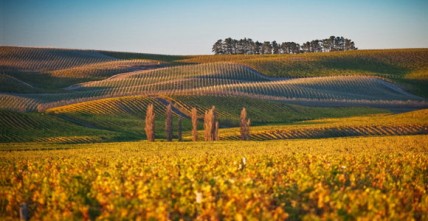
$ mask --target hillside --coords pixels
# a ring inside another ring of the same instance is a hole
[[[163,113],[167,104],[172,103],[176,119],[180,116],[188,119],[191,107],[197,107],[201,118],[204,111],[213,105],[217,107],[222,128],[238,127],[239,111],[243,106],[247,107],[253,125],[264,126],[254,130],[261,135],[263,130],[272,135],[268,125],[296,124],[300,121],[406,111],[428,108],[428,49],[375,50],[287,55],[236,55],[176,56],[85,50],[7,47],[0,47],[0,110],[3,126],[0,142],[34,141],[87,142],[110,140],[136,140],[144,138],[143,121],[147,104],[154,103],[157,115],[157,132],[159,138],[163,137]],[[302,135],[254,136],[258,139],[297,138],[340,136],[398,134],[426,134],[426,121],[417,126],[405,124],[401,127],[370,133],[339,132],[316,132]],[[189,120],[184,120],[184,129],[188,132],[191,126]],[[55,132],[55,125],[62,125],[68,130]],[[13,121],[28,124],[28,128],[14,125]],[[223,139],[236,139],[231,135],[224,135]],[[401,130],[409,132],[397,133],[385,132]],[[283,131],[291,130],[286,126],[277,130]]]
[[[341,118],[334,118],[317,120],[305,121],[292,125],[285,125],[263,126],[253,128],[252,133],[252,140],[266,140],[306,138],[320,138],[335,137],[358,136],[380,136],[428,134],[428,109],[415,111],[399,114],[376,114],[365,116]],[[223,140],[239,140],[239,131],[231,129],[222,131]]]

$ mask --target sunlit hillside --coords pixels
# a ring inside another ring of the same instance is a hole
[[[396,113],[428,108],[427,92],[428,49],[379,50],[281,55],[234,55],[176,56],[100,51],[39,48],[0,47],[0,103],[2,127],[1,142],[33,141],[74,142],[90,142],[144,139],[144,117],[147,105],[151,103],[155,105],[157,138],[164,139],[165,106],[172,103],[175,122],[182,116],[184,133],[187,140],[191,129],[190,114],[192,107],[197,108],[201,130],[204,111],[216,105],[221,128],[224,132],[221,139],[238,139],[234,134],[239,123],[239,114],[242,107],[246,107],[253,126],[254,140],[344,136],[426,134],[426,121],[415,125],[401,124],[388,129],[382,129],[383,123],[377,123],[371,127],[362,125],[362,129],[355,128],[353,124],[331,126],[323,129],[315,128],[307,129],[296,124],[303,121],[379,114]],[[55,125],[63,125],[68,130],[58,131]],[[270,125],[277,125],[272,130]]]

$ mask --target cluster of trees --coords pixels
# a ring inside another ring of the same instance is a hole
[[[211,109],[205,111],[204,118],[204,141],[214,141],[219,140],[219,135],[218,131],[219,127],[219,122],[217,116],[216,109],[214,105]],[[149,104],[146,111],[145,126],[145,131],[148,141],[153,142],[155,139],[155,113],[153,104]],[[172,141],[173,137],[173,116],[172,105],[170,104],[166,106],[165,121],[165,133],[167,141]],[[247,117],[247,113],[244,107],[241,112],[240,126],[241,136],[240,136],[242,140],[250,140],[250,121]],[[196,108],[192,108],[191,112],[192,132],[192,141],[198,141],[198,117]],[[178,140],[182,142],[182,119],[183,118],[179,117],[178,122]]]
[[[215,42],[211,50],[216,54],[296,54],[300,53],[321,52],[339,51],[356,50],[355,43],[350,39],[342,37],[331,36],[325,39],[319,40],[314,40],[306,42],[301,45],[295,42],[287,42],[279,43],[276,41],[266,41],[262,42],[256,41],[254,42],[251,38],[246,38],[238,40],[230,38],[227,38],[223,40],[221,39]]]

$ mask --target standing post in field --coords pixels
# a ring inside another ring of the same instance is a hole
[[[171,103],[167,105],[166,112],[165,126],[166,140],[168,141],[172,141],[173,137],[173,130],[172,126],[173,122],[172,111],[172,107]]]
[[[192,108],[191,113],[192,129],[192,141],[196,141],[198,140],[198,136],[197,121],[197,110],[196,108]]]
[[[147,138],[148,141],[153,142],[155,138],[155,117],[154,108],[153,104],[149,104],[146,111],[145,126],[145,130]]]
[[[241,112],[240,119],[240,126],[241,140],[249,140],[250,138],[250,119],[247,119],[247,112],[245,107],[244,106]]]

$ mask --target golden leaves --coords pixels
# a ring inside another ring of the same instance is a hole
[[[237,220],[260,219],[267,220],[302,219],[409,219],[413,217],[424,219],[428,213],[426,178],[428,165],[428,154],[424,152],[425,136],[412,137],[358,138],[257,142],[233,142],[176,144],[139,142],[132,143],[79,145],[79,149],[49,151],[5,152],[1,155],[2,181],[0,200],[7,203],[1,208],[9,218],[18,218],[17,208],[23,203],[27,203],[33,219],[94,219],[177,220],[183,219],[204,220],[208,219],[215,220],[233,219]],[[348,151],[338,151],[346,147]]]

